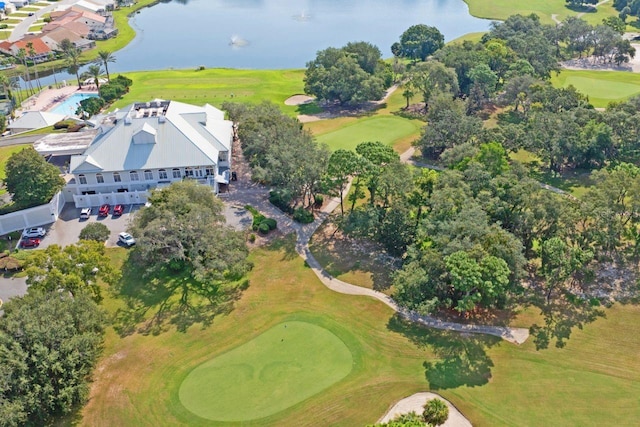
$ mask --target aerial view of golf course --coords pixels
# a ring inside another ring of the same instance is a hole
[[[44,0],[0,3],[0,268],[0,426],[340,426],[351,427],[638,426],[640,417],[640,0],[426,0],[393,3],[385,0],[220,2],[205,0]]]

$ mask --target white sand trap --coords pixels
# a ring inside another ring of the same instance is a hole
[[[438,398],[444,401],[449,408],[449,416],[447,420],[442,426],[445,427],[472,427],[472,424],[448,401],[437,394],[429,392],[420,392],[412,395],[397,402],[377,423],[386,423],[400,415],[410,413],[412,411],[422,415],[424,405],[431,399]]]
[[[314,98],[310,96],[306,95],[298,94],[299,95],[294,95],[290,97],[284,102],[286,106],[287,105],[292,106],[305,104],[311,102]]]

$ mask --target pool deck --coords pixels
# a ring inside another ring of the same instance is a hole
[[[60,88],[48,89],[44,89],[40,92],[22,103],[21,107],[16,110],[16,117],[20,117],[23,113],[31,111],[48,111],[54,108],[63,102],[66,98],[75,93],[97,93],[96,89],[90,90],[96,86],[83,86],[82,91],[75,85],[69,85]]]

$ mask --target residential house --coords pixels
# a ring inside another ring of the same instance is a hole
[[[96,45],[95,41],[83,37],[79,34],[67,27],[58,27],[51,30],[44,32],[40,35],[41,40],[53,50],[60,50],[60,44],[63,40],[67,39],[73,43],[73,45],[82,50],[86,50],[94,48]],[[87,27],[83,24],[77,23],[82,26]]]
[[[66,200],[74,200],[76,208],[96,206],[104,203],[115,204],[145,203],[150,190],[168,185],[172,182],[190,178],[209,186],[217,193],[220,189],[220,184],[228,184],[231,164],[232,123],[225,119],[222,111],[207,104],[201,107],[173,101],[155,100],[147,103],[134,103],[110,116],[100,127],[98,134],[83,154],[71,156],[69,172],[72,176],[64,190]]]
[[[37,36],[27,36],[13,43],[6,41],[0,42],[0,52],[14,57],[18,55],[21,49],[24,49],[25,53],[27,59],[34,62],[45,62],[49,57],[53,50]]]

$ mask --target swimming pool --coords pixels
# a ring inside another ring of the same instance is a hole
[[[80,102],[85,99],[98,96],[97,94],[87,93],[75,93],[66,99],[61,103],[54,108],[48,112],[59,114],[74,116]]]

